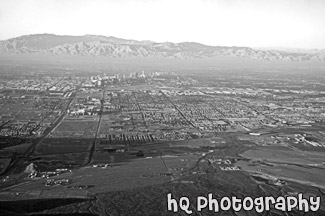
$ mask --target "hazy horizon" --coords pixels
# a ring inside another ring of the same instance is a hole
[[[47,33],[51,34],[80,36],[88,34],[110,36],[121,38],[139,40],[151,40],[157,42],[195,42],[215,46],[237,46],[258,48],[271,47],[306,49],[325,49],[323,22],[325,18],[325,1],[317,0],[312,1],[300,0],[262,0],[246,0],[242,1],[236,0],[187,0],[170,1],[144,0],[103,1],[75,0],[66,1],[58,0],[15,0],[8,2],[0,0],[0,27],[5,30],[0,32],[0,41],[25,35]]]
[[[324,48],[305,48],[295,47],[275,46],[264,46],[266,47],[260,46],[255,47],[253,46],[240,46],[230,45],[227,47],[249,47],[255,49],[268,50],[272,50],[272,49],[281,51],[282,50],[298,50],[296,51],[303,50],[301,51],[305,50],[307,51],[310,50],[321,50]],[[44,35],[49,34],[47,35],[64,36],[82,37],[85,36],[98,36],[109,37],[113,37],[121,39],[131,40],[135,40],[137,39],[131,38],[127,38],[117,37],[114,35],[97,35],[93,34],[75,35],[60,34],[50,33],[45,32],[43,33],[39,33],[23,35],[19,35],[14,37],[3,39],[0,40],[0,41],[4,41],[12,39],[17,38],[24,36],[39,35]],[[171,41],[156,41],[149,39],[145,39],[143,40],[137,40],[139,41],[151,41],[157,43],[171,42],[172,43],[198,43],[209,46],[224,46],[222,45],[215,45],[207,44],[196,41],[181,41],[177,42]]]

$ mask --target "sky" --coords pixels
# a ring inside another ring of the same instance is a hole
[[[222,46],[244,46],[260,48],[265,47],[310,49],[309,48],[325,49],[325,0],[0,0],[0,40],[3,40],[28,34],[49,33],[61,35],[83,35],[88,34],[120,37],[128,39],[177,42],[193,41],[209,45]]]

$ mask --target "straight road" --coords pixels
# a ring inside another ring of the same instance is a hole
[[[97,139],[97,138],[99,135],[100,127],[102,119],[103,108],[105,96],[105,90],[103,90],[103,93],[101,101],[101,106],[99,115],[99,119],[98,124],[97,126],[95,135],[94,140],[91,147],[89,151],[88,161],[85,164],[85,166],[89,165],[92,161],[92,160],[94,153],[96,145]]]
[[[36,146],[43,142],[46,137],[55,129],[57,125],[59,125],[66,115],[69,107],[76,94],[80,87],[78,87],[75,93],[71,95],[67,104],[67,105],[59,117],[53,124],[53,125],[47,128],[40,138],[36,139],[32,144],[28,146],[24,153],[21,156],[13,158],[11,162],[3,173],[3,175],[5,175],[13,171],[14,168],[18,165],[22,164],[26,158],[30,157],[34,152],[36,148]]]

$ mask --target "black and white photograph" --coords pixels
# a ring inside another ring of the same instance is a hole
[[[7,216],[202,216],[325,216],[325,0],[9,0],[0,0],[0,215]]]

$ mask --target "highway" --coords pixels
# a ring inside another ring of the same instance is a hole
[[[94,140],[91,147],[89,151],[89,155],[87,163],[85,163],[85,166],[89,165],[92,161],[93,155],[95,150],[98,134],[99,136],[100,127],[102,119],[103,107],[105,95],[105,91],[104,89],[101,101],[101,106],[99,115],[99,119],[98,124],[97,126],[95,135]]]
[[[53,125],[47,128],[40,138],[36,139],[33,143],[29,145],[23,154],[18,157],[13,158],[10,163],[2,174],[5,175],[11,173],[14,169],[14,168],[23,163],[25,159],[31,156],[34,152],[37,146],[38,145],[43,142],[46,137],[55,129],[57,125],[59,125],[66,115],[69,107],[76,94],[76,93],[79,89],[79,86],[76,91],[70,97],[66,107],[65,108],[59,117],[53,124]]]

